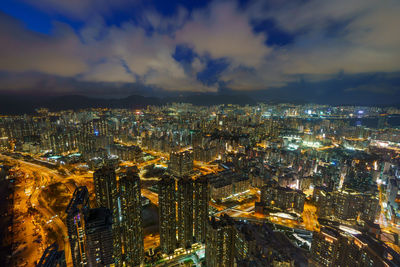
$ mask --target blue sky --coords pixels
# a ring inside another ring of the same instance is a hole
[[[400,25],[400,2],[396,0],[339,0],[335,1],[303,0],[208,1],[76,0],[65,1],[53,0],[2,0],[0,6],[0,93],[13,93],[78,94],[115,97],[138,93],[146,95],[168,95],[194,93],[244,93],[267,100],[275,98],[290,101],[302,101],[346,103],[350,101],[371,104],[391,104],[396,102],[400,93],[400,33],[396,25]]]

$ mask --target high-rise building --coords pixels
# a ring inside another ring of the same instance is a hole
[[[82,125],[83,131],[84,132],[87,134],[89,134],[97,136],[101,136],[108,135],[109,131],[109,127],[107,122],[105,118],[95,118]]]
[[[140,179],[137,173],[132,170],[129,170],[121,176],[119,180],[120,217],[120,226],[121,248],[123,252],[122,261],[128,266],[138,266],[143,263],[144,257],[143,230],[142,226],[141,203],[141,194]]]
[[[261,195],[260,199],[263,204],[267,207],[275,207],[284,210],[290,210],[301,214],[303,212],[305,199],[305,194],[298,190],[294,190],[287,187],[281,187],[274,183],[270,183],[261,188]]]
[[[343,257],[340,263],[340,266],[396,266],[400,266],[400,255],[391,248],[381,241],[374,238],[368,235],[362,234],[349,238],[344,249]]]
[[[114,208],[116,200],[117,192],[117,187],[116,174],[114,169],[107,166],[105,166],[95,171],[93,175],[97,206],[100,207],[104,207],[108,208],[112,212],[114,212]]]
[[[320,187],[318,186],[314,188],[313,195],[313,200],[315,201],[317,209],[316,213],[319,218],[330,217],[333,213],[333,209],[334,203],[333,199],[334,197],[332,191],[328,190],[328,188],[324,187]]]
[[[205,243],[206,235],[206,228],[208,219],[208,215],[209,191],[209,185],[207,176],[202,176],[194,181],[194,203],[193,207],[194,215],[194,233],[196,242]]]
[[[400,255],[382,241],[376,239],[368,234],[359,232],[357,230],[342,226],[338,228],[332,227],[323,227],[320,232],[316,232],[313,234],[313,238],[311,250],[311,258],[310,263],[325,266],[396,266],[400,266]]]
[[[66,264],[64,251],[60,251],[59,252],[57,243],[53,243],[53,244],[46,248],[41,258],[36,266],[39,267],[66,267]]]
[[[386,199],[387,197],[388,204],[395,205],[399,189],[399,184],[397,180],[393,177],[388,179],[386,194]]]
[[[164,175],[158,184],[159,194],[159,220],[160,242],[161,249],[162,253],[167,254],[173,253],[176,248],[176,212],[175,189],[175,180],[171,177],[167,175]]]
[[[104,207],[110,210],[112,217],[113,222],[112,225],[114,242],[113,240],[114,252],[114,257],[116,266],[120,266],[122,258],[121,242],[120,235],[120,225],[119,220],[120,218],[118,204],[119,200],[118,196],[116,175],[115,171],[112,167],[108,166],[103,166],[103,167],[95,171],[93,175],[97,206],[100,207]]]
[[[193,153],[188,151],[183,151],[185,152],[174,152],[170,153],[170,160],[168,166],[169,171],[175,176],[180,177],[190,174],[190,173],[193,169]]]
[[[363,197],[363,201],[362,208],[360,212],[360,218],[365,221],[367,221],[374,222],[380,211],[380,207],[379,198],[376,196],[372,194],[364,194]]]
[[[87,240],[88,260],[89,266],[110,266],[114,264],[113,253],[113,248],[112,217],[111,213],[108,208],[100,207],[102,208],[90,209],[86,218],[86,230]]]
[[[234,226],[233,237],[235,266],[252,267],[277,266],[307,266],[307,257],[305,251],[292,244],[290,240],[286,238],[285,234],[281,232],[275,232],[269,224],[262,224],[258,223],[254,224],[241,221],[235,221]]]
[[[312,260],[321,265],[322,266],[336,266],[337,263],[340,257],[342,237],[340,234],[340,232],[333,228],[323,227],[320,232],[315,232],[313,235],[311,254]]]
[[[362,193],[352,190],[330,191],[325,188],[315,187],[313,197],[317,207],[317,214],[319,218],[330,217],[341,221],[354,222],[360,219],[366,221],[374,222],[380,210],[379,198],[375,194],[369,193]]]
[[[177,222],[178,230],[178,242],[180,247],[185,248],[190,248],[193,242],[193,180],[188,176],[184,176],[178,179],[177,203],[178,201],[178,224]]]
[[[359,210],[363,203],[362,204],[363,197],[357,192],[349,190],[342,190],[344,191],[339,191],[335,192],[334,197],[335,195],[335,203],[334,216],[341,220],[355,220],[357,217]]]
[[[221,266],[230,267],[234,266],[234,244],[233,221],[229,218],[221,217],[219,221],[215,220],[215,216],[210,219],[207,224],[206,243],[206,267],[217,267]]]
[[[77,187],[66,209],[66,223],[68,230],[68,234],[71,251],[73,266],[83,266],[87,264],[86,238],[85,231],[85,218],[90,207],[89,200],[89,195],[88,190],[85,186]]]
[[[307,266],[307,255],[304,250],[292,244],[283,233],[274,231],[269,224],[253,223],[236,220],[226,215],[224,215],[218,218],[212,217],[207,225],[206,252],[206,266],[234,266],[253,267],[276,266]]]
[[[380,115],[377,122],[377,128],[379,129],[383,129],[387,127],[388,125],[388,116],[385,116],[385,114],[380,114]]]

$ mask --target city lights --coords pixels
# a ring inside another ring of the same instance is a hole
[[[4,0],[0,5],[0,267],[154,267],[377,266],[400,266],[400,0],[367,1],[274,0],[142,1],[116,0]]]

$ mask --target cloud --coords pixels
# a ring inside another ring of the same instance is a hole
[[[122,11],[139,2],[94,0],[67,1],[45,0],[36,1],[24,0],[51,13],[64,15],[81,22],[83,26],[77,29],[56,21],[52,33],[47,35],[27,30],[20,22],[0,12],[0,71],[22,75],[27,82],[18,82],[15,87],[24,88],[42,85],[46,88],[53,85],[56,90],[74,90],[91,84],[107,84],[111,89],[134,85],[166,91],[191,92],[218,91],[221,85],[232,90],[248,91],[284,87],[302,80],[314,82],[340,78],[338,74],[387,73],[400,71],[400,36],[395,25],[400,25],[400,2],[393,0],[344,0],[330,1],[308,0],[288,0],[252,1],[242,6],[234,1],[215,1],[202,8],[190,10],[178,6],[174,15],[163,16],[154,10],[143,9],[139,16],[116,25],[109,24],[107,17],[116,10]],[[290,37],[291,41],[280,45],[267,46],[268,27],[262,28],[265,20],[272,21],[277,30]],[[11,88],[11,80],[1,76],[6,87]],[[379,83],[373,90],[378,91],[387,84]],[[224,62],[218,68],[209,62]]]
[[[26,29],[16,20],[0,12],[0,71],[13,71],[17,72],[34,71],[59,75],[64,76],[72,76],[81,73],[89,68],[85,61],[87,49],[81,43],[79,39],[68,25],[60,23],[55,23],[54,35],[51,36],[34,33]]]
[[[104,35],[102,39],[89,44],[97,49],[96,53],[108,58],[116,58],[123,61],[129,71],[137,76],[137,80],[145,84],[162,88],[166,90],[185,91],[205,91],[216,90],[213,88],[203,86],[200,82],[196,80],[194,74],[191,75],[185,72],[183,66],[172,57],[176,46],[174,39],[164,34],[155,33],[151,35],[146,34],[145,30],[131,23],[126,23],[119,27],[110,27]],[[108,75],[106,70],[102,69],[98,69],[98,73],[96,73],[96,77],[100,77],[104,75]],[[124,78],[121,82],[127,82]]]
[[[266,10],[262,8],[262,1],[258,1],[253,7],[249,9],[249,13],[254,19],[271,18],[275,20],[282,29],[296,35],[294,43],[284,47],[276,49],[274,53],[278,65],[286,74],[324,74],[342,71],[350,73],[373,72],[387,72],[400,70],[400,36],[393,25],[400,25],[400,2],[391,0],[376,1],[370,0],[352,0],[325,1],[311,0],[309,1],[273,1],[274,5],[270,6]]]
[[[74,78],[87,82],[101,82],[130,83],[137,82],[169,90],[182,91],[215,91],[217,88],[205,86],[196,79],[196,71],[200,71],[201,65],[198,60],[193,62],[193,73],[186,74],[184,69],[172,56],[176,46],[175,41],[167,35],[155,33],[147,36],[145,30],[129,22],[125,23],[120,27],[112,26],[106,26],[103,20],[98,17],[82,29],[79,36],[64,24],[57,23],[53,35],[44,35],[27,30],[18,21],[1,13],[0,20],[0,55],[2,59],[0,63],[0,71],[13,72],[33,72]],[[36,80],[43,81],[44,78],[51,80],[49,76],[39,75]],[[35,73],[24,77],[31,81]],[[59,87],[54,90],[61,90]],[[23,87],[27,86],[24,82]]]
[[[220,77],[234,90],[259,90],[277,86],[281,87],[300,78],[310,81],[330,80],[342,72],[352,74],[380,72],[395,72],[400,70],[400,36],[393,25],[400,25],[400,2],[389,0],[380,1],[364,0],[356,0],[320,1],[316,0],[302,1],[279,1],[254,1],[246,8],[246,13],[252,22],[262,24],[266,20],[273,20],[279,29],[293,36],[293,41],[283,46],[274,46],[261,63],[255,68],[250,69],[236,68],[230,68]]]
[[[348,1],[344,0],[330,1],[326,1],[310,0],[306,1],[300,0],[273,0],[271,1],[253,1],[248,10],[249,15],[254,19],[262,20],[266,18],[272,18],[284,29],[292,33],[299,32],[306,32],[315,29],[324,29],[330,25],[334,21],[343,21],[366,12],[372,4],[377,1],[371,0],[354,0]]]
[[[1,91],[12,92],[36,92],[46,92],[50,94],[65,93],[69,93],[73,92],[77,89],[74,83],[74,79],[69,77],[52,75],[42,73],[34,72],[0,72],[0,85]]]
[[[111,0],[113,1],[105,0],[65,0],[67,1],[59,0],[22,0],[25,2],[42,10],[51,14],[59,14],[64,15],[71,18],[83,20],[87,19],[88,17],[100,15],[108,15],[115,11],[123,9],[129,7],[137,5],[141,1],[137,0]]]
[[[257,69],[247,68],[237,68],[229,69],[221,74],[221,80],[225,82],[227,86],[231,89],[240,91],[259,90],[267,89],[271,87],[280,87],[285,85],[289,82],[295,78],[288,77],[279,72],[274,70],[274,67],[270,68],[269,64],[266,64]]]
[[[179,5],[175,14],[171,16],[161,16],[157,11],[153,10],[142,12],[137,19],[142,27],[146,29],[153,30],[159,33],[170,34],[181,28],[186,23],[189,18],[189,14],[188,10],[180,6]]]
[[[104,62],[94,65],[90,71],[82,75],[81,79],[85,81],[102,82],[109,82],[128,83],[132,83],[136,81],[136,80],[133,74],[128,72],[123,66],[121,62],[117,60],[110,61]]]
[[[132,83],[114,82],[102,82],[86,80],[74,77],[66,77],[33,72],[22,72],[18,73],[12,72],[0,72],[0,84],[1,92],[12,93],[25,93],[53,95],[80,94],[88,95],[96,97],[114,97],[126,96],[134,94],[145,95],[153,95],[155,94],[162,95],[165,91],[149,86],[144,85],[136,82]]]
[[[203,84],[198,81],[193,77],[181,76],[175,76],[167,70],[163,72],[159,72],[149,73],[146,78],[145,83],[151,85],[161,88],[165,90],[174,91],[178,91],[201,92],[216,92],[219,88],[213,85],[209,86]]]
[[[389,85],[389,86],[385,84],[364,84],[357,87],[354,87],[348,88],[344,91],[349,92],[369,92],[374,93],[391,95],[395,95],[400,89],[398,86]]]
[[[212,4],[207,8],[194,11],[192,15],[192,19],[185,24],[182,29],[176,32],[176,41],[189,44],[201,55],[209,55],[214,58],[226,58],[230,60],[236,65],[256,66],[261,63],[270,50],[265,44],[266,38],[265,34],[254,34],[248,18],[245,14],[239,11],[235,2],[217,2]]]

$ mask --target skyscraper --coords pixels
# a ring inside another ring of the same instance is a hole
[[[68,234],[72,257],[73,266],[82,266],[87,264],[86,238],[85,231],[85,218],[90,207],[88,190],[84,185],[75,189],[74,193],[66,209],[66,223],[68,230]]]
[[[164,175],[158,184],[159,192],[159,222],[160,240],[160,244],[162,253],[169,254],[173,253],[176,247],[176,213],[175,190],[175,182],[173,178],[167,175]]]
[[[139,266],[144,261],[144,253],[143,234],[141,210],[141,194],[140,179],[137,173],[132,170],[128,170],[125,174],[123,174],[119,181],[120,195],[119,197],[120,201],[120,228],[121,246],[123,253],[122,261],[129,266]]]
[[[230,267],[234,266],[234,236],[233,221],[228,217],[221,217],[219,221],[216,221],[214,216],[207,222],[206,253],[206,266],[211,267],[217,267],[221,266]]]
[[[339,260],[340,256],[340,249],[342,241],[342,237],[340,234],[340,232],[333,228],[323,227],[320,232],[314,232],[313,236],[311,253],[312,259],[319,264],[323,266],[335,266]]]
[[[86,220],[87,249],[88,251],[88,262],[90,266],[109,266],[114,263],[113,254],[113,249],[112,216],[108,208],[100,207],[102,208],[98,208],[89,210]]]
[[[206,238],[206,227],[208,219],[208,213],[209,191],[209,185],[207,176],[202,176],[194,181],[194,203],[193,207],[194,215],[194,233],[196,242],[204,243]]]
[[[283,233],[274,231],[269,224],[253,223],[233,219],[226,214],[218,218],[212,217],[207,225],[206,252],[206,266],[211,267],[224,266],[228,267],[232,266],[251,267],[278,266],[307,266],[307,260],[305,251],[293,245],[289,239],[287,239]]]
[[[178,179],[178,190],[177,194],[178,208],[178,242],[180,247],[185,248],[190,248],[193,242],[193,182],[191,178],[187,176],[184,176]]]
[[[270,207],[279,208],[283,210],[288,210],[296,212],[300,214],[302,213],[304,208],[305,194],[298,190],[294,190],[290,188],[286,187],[280,187],[277,183],[273,182],[263,186],[261,189],[261,195],[260,200],[266,207]]]
[[[97,136],[101,136],[108,135],[109,131],[109,127],[107,122],[105,118],[95,118],[91,120],[83,125],[83,131],[87,134],[89,134]]]
[[[386,114],[380,114],[379,119],[378,117],[377,128],[380,129],[385,129],[383,128],[387,127],[388,123],[388,116],[387,118]]]
[[[115,170],[111,167],[105,166],[94,172],[93,176],[94,182],[94,190],[95,188],[97,207],[104,207],[110,210],[112,217],[113,222],[112,225],[114,242],[113,240],[114,252],[114,257],[116,266],[120,266],[121,262],[122,255],[120,233],[120,224],[119,222],[120,216],[119,216],[117,183]]]
[[[117,187],[116,174],[114,169],[107,166],[105,166],[95,171],[93,175],[97,206],[100,207],[104,207],[108,208],[112,212],[114,212],[114,208],[117,194]]]
[[[334,193],[335,199],[335,205],[334,214],[338,219],[343,220],[354,220],[357,218],[358,212],[362,206],[362,202],[363,198],[361,194],[357,192],[350,190],[341,190],[343,191],[338,191]]]
[[[313,238],[311,250],[311,257],[310,264],[325,266],[400,266],[400,255],[382,241],[375,238],[366,233],[362,233],[352,228],[340,226],[339,228],[331,227],[331,226],[322,227],[320,232],[316,232],[313,234]]]
[[[193,153],[188,151],[183,151],[185,152],[174,152],[170,153],[170,160],[168,166],[169,171],[175,176],[180,177],[190,174],[193,168]]]
[[[66,267],[66,264],[64,251],[60,251],[59,252],[57,243],[53,243],[53,244],[48,247],[47,247],[37,265],[37,267]]]

